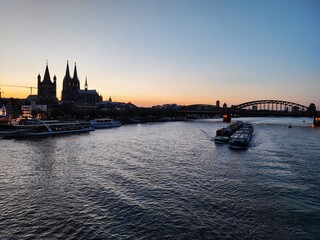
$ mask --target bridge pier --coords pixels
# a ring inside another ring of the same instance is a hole
[[[313,118],[313,125],[314,127],[319,126],[320,126],[320,117],[315,115]]]
[[[223,116],[223,122],[229,122],[227,123],[231,122],[231,114],[229,113],[224,113]]]

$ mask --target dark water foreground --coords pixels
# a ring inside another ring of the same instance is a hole
[[[319,239],[320,233],[320,129],[311,129],[311,120],[283,118],[257,118],[249,119],[256,129],[250,149],[243,151],[230,150],[226,145],[216,145],[210,139],[218,128],[226,125],[216,121],[179,122],[125,126],[115,129],[101,130],[86,134],[28,140],[0,140],[1,151],[0,160],[0,239]],[[293,129],[287,128],[288,123],[293,123]]]

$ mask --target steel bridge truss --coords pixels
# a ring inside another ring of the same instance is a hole
[[[259,111],[257,110],[273,111],[294,112],[306,112],[308,111],[308,107],[303,105],[291,102],[279,100],[255,100],[257,101],[252,101],[240,104],[235,106],[235,109],[241,110],[240,109],[254,110]]]

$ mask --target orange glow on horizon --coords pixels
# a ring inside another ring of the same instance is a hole
[[[150,107],[158,105],[171,104],[183,105],[204,104],[215,105],[218,99],[221,107],[225,102],[228,107],[246,102],[250,100],[239,97],[236,99],[231,98],[227,99],[221,96],[217,96],[217,95],[213,93],[212,96],[200,96],[196,95],[190,96],[188,94],[184,95],[179,94],[175,96],[174,94],[166,95],[154,94],[150,91],[145,90],[145,92],[137,94],[137,96],[129,92],[126,92],[121,94],[117,94],[114,92],[105,93],[104,91],[99,91],[98,86],[97,90],[103,97],[103,101],[108,101],[110,95],[114,102],[122,102],[126,103],[130,102],[135,105],[139,107]],[[26,99],[30,94],[30,89],[26,88],[1,86],[0,83],[1,98],[13,98]],[[61,100],[61,91],[58,87],[56,95],[59,100]],[[32,95],[37,95],[37,89],[33,87],[32,91]],[[320,122],[320,118],[316,119]]]
[[[111,95],[113,101],[116,102],[126,102],[126,103],[130,102],[140,107],[150,107],[158,105],[171,104],[183,105],[204,104],[215,105],[216,101],[211,98],[212,99],[197,98],[193,98],[193,99],[186,97],[185,98],[181,97],[163,98],[155,96],[154,97],[146,96],[135,97],[131,96],[118,96],[114,95],[114,96]],[[108,100],[109,97],[105,98],[104,96],[104,100]],[[232,106],[229,103],[228,106]]]
[[[4,98],[13,98],[26,99],[30,94],[30,90],[26,88],[25,89],[23,88],[20,90],[13,90],[8,88],[10,87],[3,87],[2,85],[1,90],[1,97]],[[33,95],[37,95],[37,90],[35,89],[33,89],[32,92]]]
[[[220,100],[213,98],[209,99],[201,98],[193,98],[193,99],[186,97],[179,97],[173,98],[175,97],[168,98],[155,96],[151,97],[149,94],[145,96],[140,96],[138,97],[121,95],[111,94],[107,95],[102,93],[103,97],[103,101],[108,101],[110,95],[114,102],[122,102],[126,103],[130,102],[135,105],[141,107],[150,107],[158,105],[170,104],[185,105],[200,104],[204,104],[215,105],[216,100]],[[1,87],[1,92],[3,92],[1,95],[2,98],[15,98],[26,99],[30,94],[30,89],[24,88],[18,89],[20,88],[14,88],[10,89],[9,87]],[[61,95],[59,90],[57,90],[57,98],[61,101]],[[37,95],[37,89],[32,89],[32,95]],[[226,101],[229,108],[232,104]],[[225,101],[219,101],[223,104]]]

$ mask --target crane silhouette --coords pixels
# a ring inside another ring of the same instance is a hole
[[[0,84],[0,86],[10,87],[25,88],[29,88],[30,89],[30,93],[32,96],[32,89],[37,89],[37,87],[27,86],[16,85],[12,85]],[[1,97],[1,92],[0,93],[0,99]],[[1,87],[0,89],[1,90]]]

